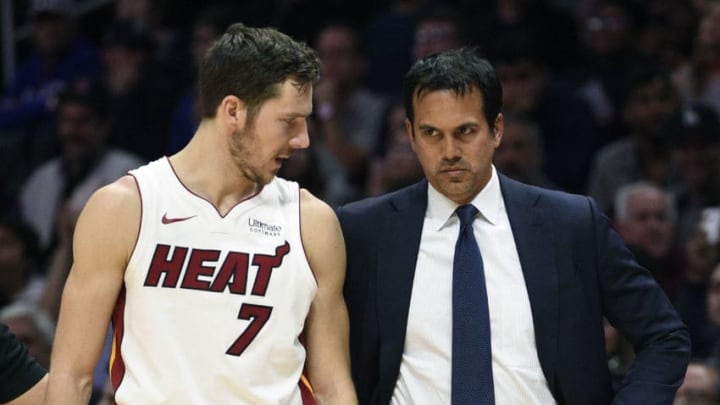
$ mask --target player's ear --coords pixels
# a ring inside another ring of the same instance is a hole
[[[236,96],[232,95],[228,95],[222,99],[217,112],[219,117],[232,126],[239,128],[244,128],[247,116],[247,107],[245,103]]]

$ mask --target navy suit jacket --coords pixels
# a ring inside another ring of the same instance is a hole
[[[648,272],[640,266],[590,198],[528,186],[500,175],[500,184],[521,264],[530,301],[539,360],[550,389],[558,404],[670,404],[684,376],[690,352],[688,333],[668,299]],[[393,193],[352,203],[337,209],[346,244],[348,264],[344,291],[351,323],[350,340],[353,377],[361,404],[389,404],[398,377],[404,344],[412,285],[427,202],[427,180]],[[603,317],[607,317],[635,346],[636,358],[619,391],[613,394],[604,345]]]

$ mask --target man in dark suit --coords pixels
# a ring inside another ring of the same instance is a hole
[[[590,198],[524,185],[498,173],[490,163],[503,134],[502,89],[491,65],[473,50],[461,49],[436,54],[415,62],[404,82],[407,133],[427,179],[388,195],[360,201],[337,209],[346,242],[348,263],[345,290],[351,325],[351,352],[353,375],[361,404],[609,404],[669,404],[683,378],[690,351],[687,330],[650,274],[640,266]],[[604,346],[603,317],[607,319],[633,343],[637,357],[618,392],[612,390]]]
[[[46,372],[28,353],[27,347],[16,338],[10,331],[7,325],[0,323],[0,403],[11,405],[33,405],[41,403],[45,395],[48,377]]]

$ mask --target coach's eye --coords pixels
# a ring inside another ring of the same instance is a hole
[[[459,135],[468,135],[474,133],[476,128],[475,127],[471,125],[466,125],[468,126],[462,126],[457,129],[456,133]]]

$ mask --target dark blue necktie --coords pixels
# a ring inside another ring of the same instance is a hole
[[[461,223],[455,250],[453,270],[452,384],[451,389],[452,405],[489,405],[494,403],[491,350],[491,341],[487,293],[482,258],[474,235],[472,223],[478,211],[472,204],[459,206],[456,211]]]

